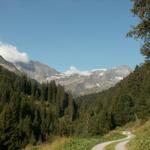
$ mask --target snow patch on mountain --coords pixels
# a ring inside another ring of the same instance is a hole
[[[56,74],[52,76],[47,78],[48,81],[55,80],[57,84],[61,84],[61,85],[65,86],[66,90],[70,91],[75,95],[79,96],[80,95],[88,94],[102,91],[107,89],[113,86],[124,78],[132,72],[132,69],[127,66],[123,65],[115,68],[109,69],[95,69],[87,71],[81,71],[76,68],[77,67],[71,66],[70,69],[65,72],[60,74]]]
[[[81,71],[76,68],[77,67],[72,66],[68,69],[70,70],[65,71],[64,74],[64,75],[69,76],[73,75],[74,74],[82,75],[83,76],[87,76],[91,75],[91,72],[87,71]]]
[[[117,76],[116,78],[115,76],[115,79],[121,81],[119,80],[123,80],[123,77],[121,77]]]
[[[100,84],[98,83],[95,85],[98,87],[100,87]]]

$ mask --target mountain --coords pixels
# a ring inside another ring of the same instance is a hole
[[[39,82],[44,82],[46,79],[47,78],[56,74],[59,74],[59,72],[52,68],[48,66],[37,61],[30,60],[28,63],[18,62],[17,62],[14,64],[17,68],[18,69],[25,73],[31,78],[37,80]]]
[[[7,69],[11,71],[18,72],[18,71],[26,73],[28,77],[29,77],[36,80],[41,83],[44,82],[49,82],[53,80],[55,80],[57,84],[59,84],[65,87],[66,91],[70,91],[75,96],[85,95],[88,94],[95,93],[108,89],[113,86],[121,80],[132,72],[132,69],[127,66],[122,66],[110,69],[97,69],[89,71],[80,71],[74,67],[72,67],[67,71],[63,73],[61,73],[54,69],[40,62],[31,60],[27,63],[20,62],[12,63],[11,63],[7,61],[2,57],[0,57],[0,64]]]
[[[7,61],[0,55],[0,65],[9,70],[10,71],[15,72],[19,72],[19,71],[14,64],[11,63]]]
[[[73,94],[74,95],[78,96],[102,91],[114,86],[117,83],[132,72],[132,69],[127,66],[123,65],[125,66],[122,66],[110,69],[99,69],[88,71],[84,71],[82,72],[73,67],[69,68],[71,69],[65,72],[66,73],[58,74],[54,75],[47,78],[47,81],[55,80],[57,84],[59,84],[63,85],[66,89],[67,91],[71,91]]]
[[[136,68],[131,74],[113,87],[102,92],[88,95],[76,98],[73,99],[71,94],[67,93],[62,86],[58,85],[58,86],[53,82],[44,84],[40,84],[35,81],[30,79],[25,76],[19,76],[14,73],[7,70],[0,66],[0,137],[0,150],[13,149],[18,150],[23,148],[30,143],[34,144],[34,145],[40,142],[44,142],[54,136],[70,136],[75,135],[79,136],[94,135],[102,135],[119,126],[122,126],[131,121],[138,121],[148,119],[150,115],[150,62],[147,62],[141,66]],[[90,76],[97,73],[105,74],[106,72],[111,73],[111,77],[114,78],[121,79],[121,75],[127,73],[126,66],[119,67],[108,70],[96,70],[84,72],[81,72],[73,70],[67,71],[65,74],[69,76],[76,74],[83,76]],[[1,57],[1,62],[6,62]]]

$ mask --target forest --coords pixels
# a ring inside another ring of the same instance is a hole
[[[35,81],[28,78],[24,75],[18,75],[5,69],[0,66],[0,150],[16,150],[24,147],[30,143],[34,145],[39,144],[49,139],[54,136],[85,136],[102,135],[119,126],[121,126],[131,121],[136,121],[149,118],[150,110],[150,62],[146,62],[140,66],[136,67],[135,71],[115,86],[106,91],[76,98],[73,98],[71,94],[67,93],[62,86],[56,85],[54,81],[47,83],[40,84]]]
[[[15,150],[20,149],[30,143],[34,145],[45,141],[54,135],[69,135],[73,133],[72,123],[76,116],[75,117],[76,112],[76,108],[75,104],[71,95],[65,92],[63,86],[56,86],[55,82],[40,85],[40,84],[35,81],[28,78],[24,75],[17,75],[14,73],[7,70],[0,66],[0,150]]]
[[[150,115],[150,62],[146,62],[140,66],[137,66],[134,72],[133,72],[127,77],[119,83],[114,87],[109,89],[109,90],[99,93],[80,97],[76,100],[78,107],[78,111],[80,115],[79,119],[80,121],[79,126],[81,122],[83,123],[81,126],[80,133],[85,130],[85,127],[87,128],[86,133],[89,133],[93,135],[96,134],[102,134],[107,132],[119,126],[122,126],[131,121],[139,121],[148,119]],[[81,120],[86,120],[86,126],[85,125],[84,127],[85,122],[82,122],[83,121]]]

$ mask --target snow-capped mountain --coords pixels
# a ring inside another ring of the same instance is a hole
[[[67,71],[61,74],[57,74],[53,76],[48,77],[46,80],[48,81],[55,80],[57,84],[59,84],[63,85],[66,89],[66,90],[70,91],[75,95],[83,95],[98,92],[105,90],[113,86],[121,80],[132,72],[132,69],[125,65],[122,66],[110,69],[97,69],[89,71],[80,71],[74,67],[72,67]]]

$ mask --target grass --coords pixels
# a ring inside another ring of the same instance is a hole
[[[128,150],[150,150],[150,120],[148,121],[139,127],[138,128],[135,132],[136,137],[129,142],[127,146],[128,148]]]
[[[69,138],[63,137],[59,138],[61,137],[57,137],[52,143],[45,143],[41,145],[37,146],[30,146],[32,145],[27,146],[24,150],[63,150],[64,145],[69,142],[70,142],[71,139]]]
[[[122,141],[114,142],[110,144],[105,147],[105,150],[115,150],[116,145],[120,143],[121,142],[126,141],[124,140]],[[124,137],[121,137],[123,138],[127,137],[125,134]],[[120,139],[121,139],[122,138],[120,138]]]
[[[106,141],[115,140],[119,139],[124,137],[125,136],[120,133],[121,132],[116,131],[114,131],[104,136],[88,138],[74,138],[68,143],[64,145],[64,149],[62,150],[92,150],[90,149],[96,145],[96,144],[101,143]]]
[[[26,146],[28,147],[24,150],[91,150],[92,147],[99,143],[106,142],[104,141],[116,140],[124,137],[124,135],[122,135],[120,131],[114,131],[110,132],[110,133],[103,136],[91,137],[75,137],[67,138],[65,137],[61,138],[59,137],[55,139],[52,143],[47,143],[37,146]]]
[[[115,150],[116,145],[120,142],[113,142],[115,143],[110,144],[104,148],[106,149],[104,150]]]

